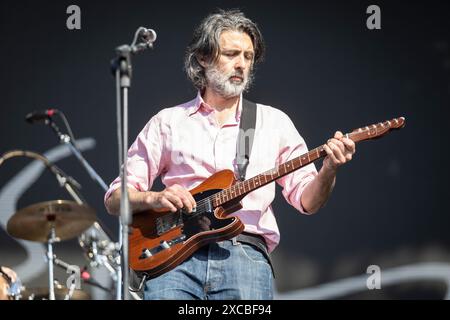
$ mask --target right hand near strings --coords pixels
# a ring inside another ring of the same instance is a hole
[[[171,212],[175,212],[183,208],[187,213],[191,213],[196,206],[196,203],[193,197],[189,191],[176,183],[160,192],[146,192],[144,199],[144,203],[152,210],[156,211],[160,211],[163,209],[167,209],[171,211]]]

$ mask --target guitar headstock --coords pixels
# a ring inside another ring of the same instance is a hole
[[[349,138],[356,142],[366,140],[379,138],[391,131],[400,129],[405,126],[405,117],[394,118],[394,119],[364,127],[353,130],[352,133],[348,134]]]

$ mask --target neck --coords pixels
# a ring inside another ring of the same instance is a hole
[[[203,95],[203,99],[207,104],[213,108],[218,111],[222,111],[227,109],[231,110],[235,108],[239,102],[240,96],[231,97],[229,98],[225,98],[221,96],[209,88],[207,87],[204,92]]]

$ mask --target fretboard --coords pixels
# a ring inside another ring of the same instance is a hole
[[[217,193],[211,196],[212,200],[213,206],[217,207],[235,199],[244,196],[249,193],[268,184],[305,166],[326,155],[326,152],[322,145],[300,156],[286,162],[272,169],[244,181],[237,182],[232,186]]]

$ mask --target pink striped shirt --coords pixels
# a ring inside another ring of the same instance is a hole
[[[215,110],[205,103],[199,93],[194,100],[174,107],[163,109],[149,120],[128,151],[128,186],[139,191],[150,191],[154,181],[159,175],[166,187],[177,183],[189,190],[195,187],[216,172],[225,169],[232,169],[238,177],[235,158],[236,154],[236,147],[242,103],[241,99],[234,117],[230,117],[227,122],[220,127],[215,118]],[[281,110],[257,103],[257,117],[254,140],[246,177],[250,178],[302,154],[308,151],[305,142],[288,116]],[[239,217],[245,226],[245,231],[262,235],[266,240],[271,253],[280,241],[280,234],[271,204],[275,196],[275,184],[271,183],[252,192],[242,200],[243,209],[231,214]],[[300,199],[303,191],[308,183],[314,179],[317,174],[314,164],[310,164],[277,180],[283,189],[282,193],[288,203],[301,212],[307,214],[301,204]],[[105,201],[113,191],[120,187],[120,180],[118,176],[111,184],[105,196]]]

